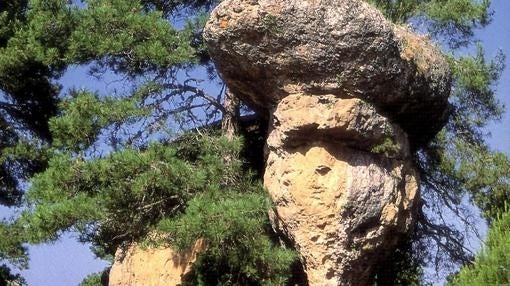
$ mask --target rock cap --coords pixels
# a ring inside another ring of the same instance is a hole
[[[217,68],[230,89],[251,107],[263,115],[269,114],[280,100],[290,94],[302,93],[317,94],[333,94],[342,98],[360,98],[373,104],[384,114],[396,122],[409,134],[413,145],[417,146],[427,141],[445,124],[449,110],[448,99],[451,81],[450,71],[447,62],[438,48],[431,44],[428,40],[388,21],[376,8],[360,0],[225,0],[213,11],[204,31],[204,38]]]

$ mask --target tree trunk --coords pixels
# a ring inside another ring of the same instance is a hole
[[[239,110],[240,102],[238,98],[228,89],[226,89],[224,104],[225,112],[223,115],[222,124],[222,131],[223,135],[230,139],[237,135],[239,131]]]

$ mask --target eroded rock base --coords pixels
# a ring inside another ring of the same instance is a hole
[[[198,240],[193,247],[186,251],[182,252],[178,252],[169,247],[145,248],[135,244],[129,247],[125,252],[118,250],[115,256],[116,260],[111,268],[109,278],[109,286],[159,286],[180,285],[184,276],[190,271],[192,265],[196,259],[198,254],[206,250],[206,244],[204,240]]]

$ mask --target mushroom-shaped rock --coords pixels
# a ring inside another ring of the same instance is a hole
[[[409,135],[414,148],[431,138],[445,124],[448,108],[447,99],[450,89],[450,75],[448,65],[437,48],[433,46],[425,39],[389,22],[378,10],[361,0],[225,0],[213,11],[204,31],[204,37],[208,45],[210,53],[223,78],[231,90],[257,111],[267,115],[281,99],[290,94],[302,92],[313,94],[330,93],[342,98],[356,97],[372,103],[392,120],[397,121]]]
[[[374,269],[390,257],[401,236],[410,230],[416,212],[419,178],[412,160],[412,152],[435,135],[446,121],[449,108],[450,72],[441,52],[425,39],[387,21],[377,9],[360,0],[223,0],[212,14],[203,32],[210,54],[229,89],[259,113],[270,119],[266,150],[267,160],[263,182],[276,206],[271,216],[274,229],[293,242],[300,255],[308,285],[370,285],[374,276]]]

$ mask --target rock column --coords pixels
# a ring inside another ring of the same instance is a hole
[[[418,177],[409,156],[409,145],[407,137],[399,127],[390,123],[388,119],[380,115],[368,104],[358,99],[339,99],[331,95],[312,96],[308,95],[290,95],[281,101],[273,114],[271,130],[267,142],[268,157],[264,183],[276,207],[273,216],[273,224],[276,230],[291,240],[299,252],[310,285],[367,285],[372,277],[374,267],[393,250],[399,238],[410,229],[413,219],[414,208],[418,190]]]

